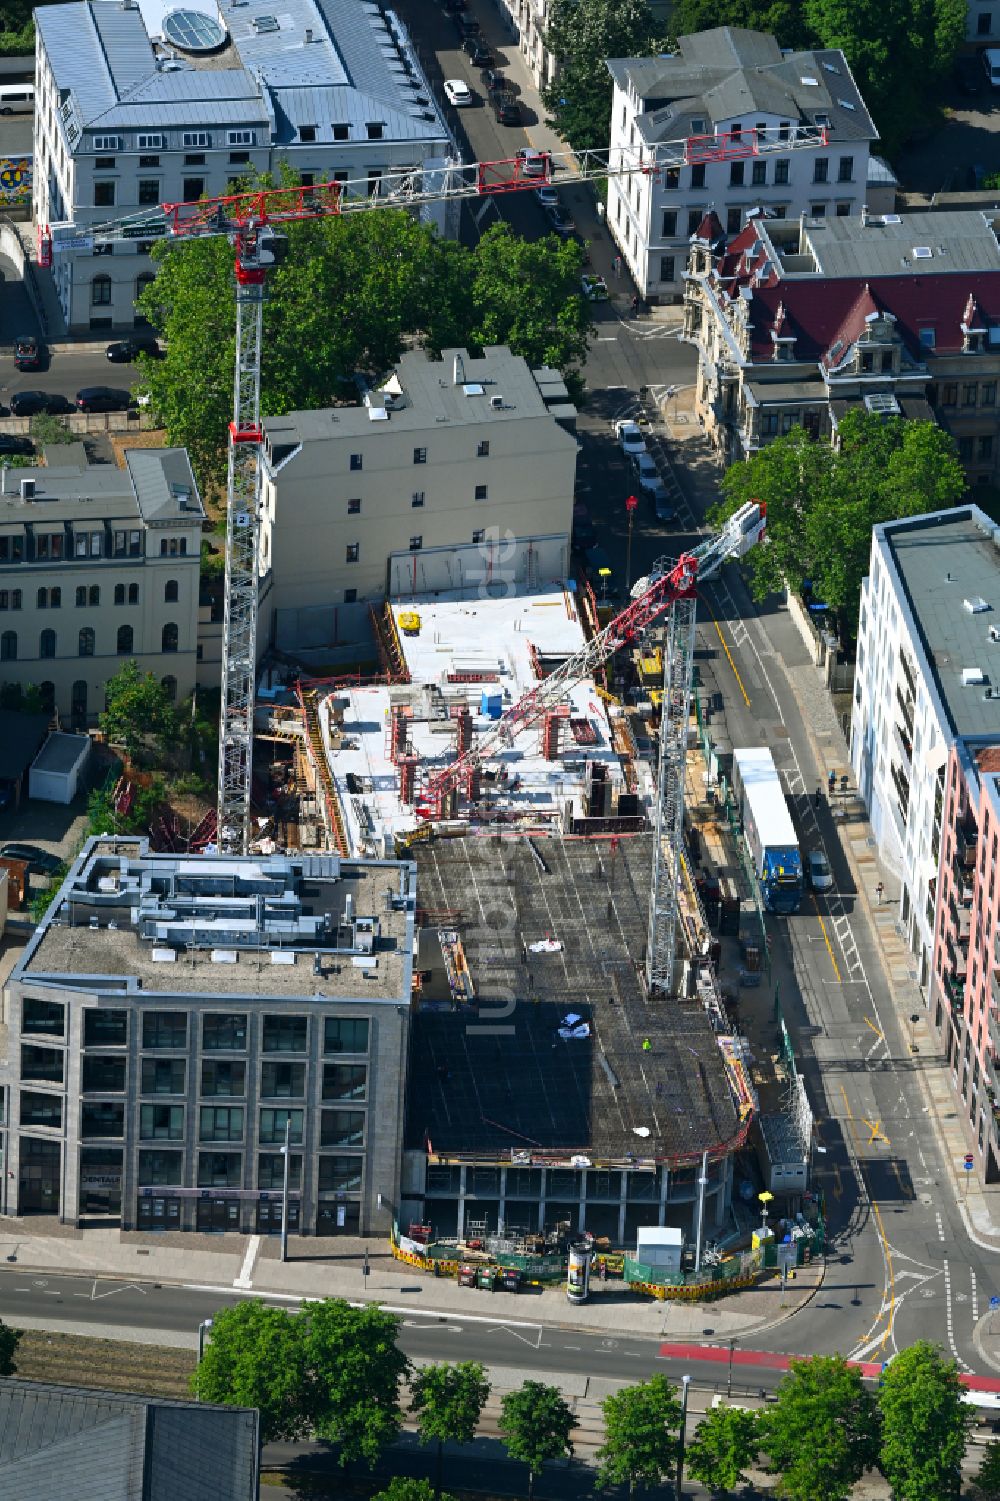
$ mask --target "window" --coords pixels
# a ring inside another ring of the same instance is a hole
[[[363,455],[360,453],[352,453],[350,456],[349,466],[351,471],[360,471],[363,467]]]
[[[178,649],[178,628],[176,623],[168,622],[163,625],[161,633],[161,650],[165,653],[175,653]]]
[[[112,287],[110,275],[99,275],[94,278],[91,284],[91,301],[93,306],[110,306],[112,299]]]
[[[64,1036],[65,1032],[64,1006],[60,1003],[26,996],[22,1004],[22,1017],[21,1028],[22,1034]],[[368,1051],[366,1047],[360,1051]]]
[[[246,151],[232,151],[229,156],[229,166],[240,166],[248,164],[250,160],[250,154]],[[305,179],[308,174],[302,174],[302,186],[308,186],[312,184],[306,184]]]
[[[362,1188],[362,1168],[363,1162],[360,1156],[321,1156],[319,1160],[319,1191],[358,1192]]]
[[[183,132],[182,143],[185,149],[192,148],[211,147],[211,141],[209,133],[205,131],[193,130]]]
[[[702,219],[703,213],[701,209],[691,209],[688,214],[688,224],[687,231],[689,235],[696,234]]]
[[[142,1045],[144,1049],[155,1049],[168,1048],[185,1049],[187,1044],[187,1014],[182,1011],[150,1011],[143,1014]]]
[[[994,381],[983,383],[981,388],[980,401],[980,405],[986,407],[992,407],[996,405],[997,401],[997,383]]]
[[[824,218],[826,215],[826,204],[821,202],[811,204],[809,211],[811,216],[815,218]]]
[[[262,1064],[261,1083],[261,1098],[283,1098],[296,1099],[303,1098],[305,1093],[305,1065],[301,1063],[267,1062]]]
[[[36,560],[60,560],[63,555],[63,533],[37,533],[35,539],[35,554]]]
[[[967,383],[963,385],[963,394],[962,405],[965,407],[974,407],[977,403],[978,388],[977,383]]]
[[[993,452],[993,439],[992,435],[979,436],[977,456],[979,462],[988,462],[992,460]]]
[[[93,144],[95,152],[115,152],[122,149],[122,138],[116,135],[98,134],[94,136]]]
[[[953,384],[945,384],[942,389],[942,405],[947,406],[953,406],[957,405],[958,397],[958,385]]]
[[[18,562],[22,560],[23,552],[23,538],[19,536],[2,536],[0,540],[0,562]]]
[[[87,601],[87,591],[86,586],[78,586],[76,590],[75,599],[77,608],[86,607]]]
[[[243,1014],[211,1014],[204,1016],[202,1024],[202,1045],[204,1050],[245,1050],[247,1046],[247,1015]]]
[[[136,605],[139,601],[139,587],[137,583],[133,583],[128,586],[128,601],[129,605]]]
[[[132,625],[122,625],[117,629],[116,650],[119,655],[131,654],[133,650],[134,632]]]
[[[854,160],[853,156],[843,156],[839,158],[838,169],[838,182],[847,183],[853,181],[854,164]]]
[[[283,1189],[284,1153],[263,1153],[258,1156],[258,1189],[279,1191]],[[302,1155],[289,1153],[289,1187],[296,1190],[301,1189]]]
[[[339,1017],[326,1017],[324,1021],[324,1053],[328,1055],[342,1053],[367,1054],[369,1046],[369,1023],[367,1018]]]
[[[706,171],[705,164],[697,164],[692,167],[691,174],[691,189],[697,189],[704,188],[706,179]]]
[[[203,178],[188,177],[182,180],[182,200],[189,203],[199,201],[205,193],[205,183]]]
[[[490,445],[489,440],[479,440],[477,447],[477,458],[489,457],[490,449]]]
[[[410,537],[409,542],[409,551],[414,552],[422,549],[422,535],[418,534]]]
[[[730,187],[742,186],[744,182],[744,172],[745,164],[743,160],[735,160],[730,163]]]
[[[93,628],[85,627],[79,631],[78,646],[78,653],[80,657],[93,657],[95,650],[95,632]]]
[[[977,35],[982,36],[988,36],[991,34],[992,20],[992,15],[988,12],[980,12],[977,17]]]
[[[474,545],[483,544],[485,541],[485,528],[478,529],[475,529],[472,534],[472,542]]]
[[[0,590],[0,610],[19,610],[21,607],[21,599],[22,591],[18,590],[9,591],[7,590]]]
[[[774,185],[787,185],[789,181],[789,168],[790,164],[788,159],[779,159],[775,161],[774,181]]]
[[[21,1077],[24,1082],[42,1081],[62,1084],[64,1079],[64,1067],[65,1055],[61,1049],[51,1048],[21,1043]]]
[[[973,439],[970,437],[964,437],[959,439],[958,447],[960,460],[964,464],[971,463],[973,456]]]
[[[664,173],[664,188],[669,191],[674,191],[678,189],[680,185],[680,169],[676,167],[668,167]]]
[[[228,131],[227,136],[228,146],[251,146],[255,144],[254,139],[254,132],[249,129],[236,129]]]
[[[144,134],[140,133],[137,138],[137,147],[140,152],[145,151],[158,151],[163,149],[164,143],[163,135],[157,133],[151,134]]]
[[[114,206],[116,185],[113,180],[100,180],[94,182],[94,205],[101,207]]]
[[[126,589],[124,584],[117,584],[114,590],[114,605],[119,606],[124,605],[126,601]]]
[[[344,589],[344,604],[354,604],[357,600],[357,588]]]
[[[184,1059],[167,1059],[143,1058],[141,1068],[141,1093],[148,1094],[182,1095],[185,1091],[186,1064]]]
[[[360,514],[361,510],[361,498],[349,498],[347,504],[347,511],[348,515],[353,515]]]
[[[307,1018],[303,1016],[283,1016],[265,1015],[263,1022],[263,1052],[305,1052],[307,1047]]]
[[[22,1090],[20,1097],[20,1118],[22,1126],[61,1127],[62,1121],[62,1107],[61,1096]]]
[[[182,1140],[184,1133],[184,1107],[179,1105],[142,1104],[140,1108],[140,1138],[145,1139],[157,1139]]]
[[[209,1153],[201,1152],[198,1159],[198,1187],[240,1187],[242,1178],[242,1153]]]
[[[381,140],[383,137],[383,132],[384,128],[382,122],[368,122],[366,127],[368,140]]]
[[[244,1128],[244,1107],[222,1107],[202,1106],[199,1113],[199,1140],[204,1141],[224,1141],[229,1142],[242,1140]]]
[[[421,491],[417,491],[412,493],[411,504],[411,508],[422,508],[425,504],[425,492]]]
[[[326,1101],[347,1100],[361,1101],[367,1097],[367,1067],[362,1064],[325,1064],[323,1070],[322,1098]]]
[[[177,602],[179,597],[179,586],[177,580],[166,580],[164,587],[164,602],[169,603]]]
[[[849,217],[852,205],[848,202],[838,202],[836,205],[836,216],[841,217]]]
[[[346,545],[345,554],[345,563],[355,563],[359,561],[360,545],[357,543],[351,543]]]
[[[332,128],[334,141],[345,141],[349,139],[350,135],[350,128],[349,124],[339,123],[334,123]]]
[[[161,539],[160,546],[160,556],[184,556],[187,552],[187,538],[175,538]]]
[[[475,493],[474,497],[476,501],[484,501],[488,499],[488,485],[484,483],[475,485]]]
[[[727,234],[732,236],[738,233],[741,227],[742,215],[741,209],[737,207],[727,209]]]
[[[138,1152],[138,1181],[140,1186],[181,1185],[183,1178],[183,1154],[179,1151],[164,1151],[149,1150]]]
[[[81,1109],[81,1135],[85,1137],[122,1137],[124,1133],[124,1104],[108,1102],[95,1102],[88,1104],[84,1104]]]
[[[44,659],[54,659],[56,655],[56,646],[57,644],[55,631],[51,629],[45,629],[40,633],[39,656]]]
[[[366,1114],[360,1111],[332,1110],[323,1110],[321,1114],[321,1146],[362,1146],[364,1142]]]
[[[752,185],[757,186],[761,186],[766,185],[767,179],[767,165],[765,161],[755,161],[752,165]]]
[[[126,1058],[121,1055],[85,1055],[83,1059],[82,1078],[83,1091],[123,1092],[125,1088],[126,1068]]]
[[[918,334],[921,347],[930,350],[934,350],[936,343],[936,330],[932,327],[919,328]]]
[[[315,125],[303,125],[299,127],[299,138],[302,143],[315,143],[317,134]]]
[[[0,637],[0,661],[13,661],[17,659],[18,652],[17,633],[12,631],[4,631]]]
[[[160,198],[160,184],[158,179],[139,179],[138,184],[138,201],[140,205],[158,205]]]
[[[48,607],[48,589],[43,587],[38,589],[36,599],[37,608],[44,609]]]
[[[667,238],[673,237],[676,233],[677,225],[677,212],[672,210],[670,211],[663,211],[661,219],[661,238]]]
[[[827,182],[829,178],[829,159],[824,157],[814,159],[813,182],[817,184]]]
[[[245,1095],[245,1082],[246,1066],[243,1060],[228,1060],[204,1059],[202,1063],[201,1088],[202,1095],[208,1097],[219,1097],[240,1098]]]
[[[675,266],[676,262],[674,256],[660,256],[660,273],[659,278],[661,282],[668,283],[673,283],[675,276]]]
[[[263,1144],[280,1144],[284,1142],[286,1122],[290,1124],[290,1141],[300,1145],[303,1138],[303,1111],[299,1109],[287,1109],[281,1108],[273,1109],[265,1108],[260,1110],[259,1141]]]

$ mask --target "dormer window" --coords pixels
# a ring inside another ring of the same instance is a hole
[[[919,329],[919,339],[921,347],[926,350],[933,351],[936,345],[936,330],[932,327],[923,327]]]
[[[985,330],[972,330],[963,333],[963,352],[970,353],[982,353],[985,348]]]

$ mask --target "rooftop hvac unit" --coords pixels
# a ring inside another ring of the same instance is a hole
[[[492,395],[490,399],[491,408],[495,410],[502,410],[504,403],[502,395]]]

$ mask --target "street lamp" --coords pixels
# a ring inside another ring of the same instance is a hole
[[[631,555],[634,514],[638,506],[638,499],[634,494],[628,496],[625,503],[628,519],[626,568],[626,595],[631,591]]]
[[[734,1353],[737,1343],[736,1338],[731,1338],[729,1342],[729,1357],[727,1387],[727,1400],[731,1399],[732,1390],[733,1366]]]
[[[200,1323],[198,1329],[198,1362],[199,1368],[204,1356],[205,1336],[207,1331],[213,1327],[214,1320],[211,1318],[207,1318]],[[200,1390],[196,1390],[196,1400],[201,1402],[201,1397]]]
[[[602,594],[601,598],[602,604],[607,604],[607,593],[610,579],[612,575],[611,569],[606,566],[601,566],[598,571],[602,584]]]
[[[690,1375],[683,1375],[682,1380],[681,1409],[678,1454],[677,1463],[675,1493],[675,1501],[683,1501],[683,1472],[685,1451],[688,1398],[691,1379]]]
[[[757,1195],[762,1207],[762,1220],[761,1233],[764,1237],[767,1232],[767,1223],[768,1205],[773,1201],[774,1195],[766,1189]]]

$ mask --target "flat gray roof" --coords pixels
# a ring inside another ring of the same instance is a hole
[[[53,732],[49,736],[44,745],[32,764],[33,769],[60,774],[64,774],[72,770],[83,756],[89,752],[91,742],[89,736],[71,734],[60,732]]]
[[[201,521],[205,514],[186,450],[180,448],[126,450],[124,470],[108,463],[80,467],[78,463],[8,470],[5,481],[6,495],[0,495],[0,529],[6,523],[73,522],[84,528],[89,520],[141,518],[147,522]],[[21,481],[31,479],[36,487],[32,499],[21,499]]]
[[[836,217],[808,221],[803,232],[815,255],[820,273],[831,278],[865,275],[936,274],[1000,269],[1000,244],[987,217],[980,211],[943,211],[890,215],[890,223],[874,215],[864,223],[857,217]],[[929,257],[914,257],[915,248],[930,250]]]
[[[921,638],[928,663],[953,730],[958,737],[1000,737],[1000,697],[985,699],[986,688],[1000,689],[1000,644],[990,640],[989,627],[1000,626],[1000,547],[992,540],[996,530],[978,507],[967,507],[888,524],[879,529],[885,537]],[[986,675],[983,683],[963,687],[963,669],[978,668]],[[963,601],[984,598],[989,609],[971,614]]]

